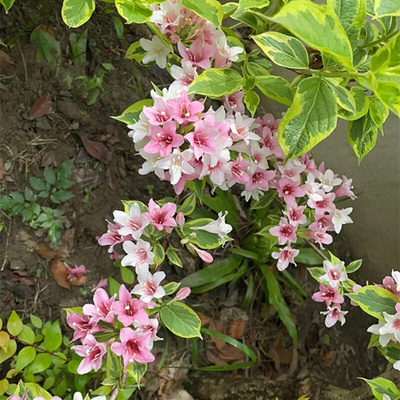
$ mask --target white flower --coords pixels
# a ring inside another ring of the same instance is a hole
[[[348,216],[353,210],[353,209],[354,208],[350,207],[345,209],[340,210],[336,209],[333,216],[332,221],[336,233],[339,234],[341,230],[343,224],[353,223],[352,219]]]
[[[325,274],[318,279],[321,281],[325,281],[329,283],[332,287],[338,287],[339,283],[339,282],[348,280],[347,272],[343,269],[344,265],[344,262],[340,262],[339,264],[333,265],[330,261],[326,260],[323,261],[323,265],[325,272]]]
[[[145,137],[150,135],[150,126],[148,122],[148,120],[144,113],[145,112],[141,112],[139,116],[139,120],[135,123],[131,125],[126,126],[132,130],[128,132],[128,136],[132,138],[134,143],[138,143],[144,139]]]
[[[332,170],[328,169],[320,179],[323,188],[325,192],[330,192],[333,188],[333,186],[336,186],[341,184],[342,183],[342,179],[333,177],[335,176]]]
[[[398,271],[396,271],[392,270],[392,276],[395,281],[397,285],[396,290],[399,291],[400,291],[400,272]]]
[[[194,172],[194,168],[187,162],[193,158],[193,151],[190,149],[185,150],[182,152],[175,148],[171,154],[159,160],[156,164],[156,166],[165,170],[169,170],[171,179],[170,180],[172,185],[177,184],[181,178],[182,173],[188,174],[192,174]]]
[[[367,332],[379,335],[379,342],[381,346],[386,347],[387,345],[390,341],[394,341],[395,339],[394,335],[391,333],[381,334],[380,332],[380,328],[387,324],[383,323],[385,322],[379,321],[378,324],[371,325],[367,330]]]
[[[157,36],[153,36],[152,40],[144,39],[145,38],[140,39],[140,44],[142,48],[146,51],[146,55],[142,59],[143,64],[146,64],[154,60],[158,66],[163,69],[166,68],[167,56],[170,52],[169,47]]]
[[[73,397],[73,400],[83,400],[83,397],[81,393],[80,392],[76,392]],[[97,396],[93,398],[91,399],[93,400],[106,400],[106,396]],[[90,400],[89,395],[85,396],[85,400]]]
[[[138,203],[133,203],[130,209],[129,214],[125,212],[119,210],[115,210],[113,214],[114,216],[114,221],[122,226],[118,231],[119,234],[125,236],[131,235],[137,241],[141,236],[145,227],[149,224],[149,221],[143,217]]]
[[[141,295],[141,300],[146,303],[150,302],[154,298],[161,298],[165,296],[165,292],[164,288],[159,283],[165,278],[166,274],[162,271],[156,272],[153,276],[149,271],[148,267],[144,267],[142,268],[137,268],[137,278],[139,283],[134,287],[131,293]]]
[[[307,179],[304,186],[306,193],[311,200],[315,201],[319,201],[323,200],[320,189],[321,185],[320,183],[315,182],[315,176],[310,173],[307,175]]]
[[[207,225],[195,228],[191,228],[193,229],[197,229],[206,231],[211,233],[216,234],[222,239],[224,245],[226,241],[225,238],[232,230],[233,229],[231,225],[225,222],[225,218],[228,213],[227,210],[223,216],[221,211],[218,214],[218,219],[214,221],[207,224]]]
[[[383,315],[386,322],[383,326],[379,328],[379,333],[380,335],[389,334],[393,334],[395,339],[395,341],[400,342],[400,313],[397,313],[393,315],[388,314],[385,312],[383,312]]]
[[[136,244],[130,241],[125,241],[123,244],[123,249],[127,254],[121,261],[121,266],[132,266],[141,268],[141,267],[145,268],[154,263],[154,255],[151,250],[151,245],[147,242],[139,239]]]

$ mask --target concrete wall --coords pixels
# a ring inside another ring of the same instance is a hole
[[[390,273],[391,269],[400,269],[400,120],[391,112],[389,117],[384,126],[385,137],[379,136],[375,148],[365,157],[360,166],[354,153],[347,141],[347,122],[339,119],[337,129],[325,140],[316,146],[312,152],[314,157],[319,161],[325,161],[327,167],[340,175],[344,174],[349,178],[353,178],[354,191],[358,196],[357,200],[342,202],[340,208],[353,207],[352,219],[354,223],[344,226],[340,236],[344,238],[340,242],[353,257],[363,259],[362,277],[371,281],[380,282],[383,276]],[[271,112],[277,117],[287,108],[262,96],[262,111]],[[286,78],[291,80],[292,76]]]

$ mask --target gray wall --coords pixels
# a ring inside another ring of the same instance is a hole
[[[379,136],[375,148],[362,160],[360,167],[354,153],[347,141],[347,122],[340,119],[336,129],[328,138],[316,146],[311,152],[318,162],[325,161],[327,167],[340,175],[344,174],[349,178],[353,178],[354,191],[359,197],[353,201],[349,200],[342,203],[340,208],[353,207],[352,219],[354,223],[344,226],[340,235],[343,239],[339,243],[345,247],[345,252],[351,254],[355,259],[362,258],[364,262],[361,276],[371,282],[380,282],[383,276],[390,273],[391,269],[400,269],[400,124],[400,120],[392,112],[384,125],[385,137]],[[286,107],[262,96],[262,111],[274,113],[275,117],[279,117]],[[290,81],[294,76],[286,76]]]

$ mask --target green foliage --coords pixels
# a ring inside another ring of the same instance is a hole
[[[8,13],[8,12],[11,8],[13,5],[15,1],[16,0],[0,0],[0,4],[3,5],[5,12]]]
[[[366,382],[367,382],[372,392],[377,400],[383,400],[383,396],[386,394],[391,399],[400,399],[400,392],[394,383],[387,379],[383,378],[368,379],[362,378]]]
[[[30,39],[31,43],[35,43],[37,46],[36,56],[36,60],[39,61],[43,59],[54,69],[58,69],[59,63],[60,65],[61,53],[60,42],[56,40],[54,36],[50,33],[42,29],[36,28],[32,33]]]
[[[91,16],[95,9],[95,0],[64,0],[61,13],[63,21],[67,25],[72,28],[76,28],[82,25],[89,20]]]
[[[193,11],[200,16],[210,21],[215,27],[220,28],[224,14],[223,8],[219,2],[215,0],[204,0],[201,2],[194,0],[182,0],[182,4],[184,7]]]
[[[139,117],[139,115],[142,111],[143,107],[147,106],[148,107],[152,106],[154,100],[148,99],[144,100],[142,100],[137,102],[126,109],[120,116],[117,116],[111,117],[116,120],[124,123],[128,125],[132,124],[138,121]]]

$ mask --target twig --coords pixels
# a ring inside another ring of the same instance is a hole
[[[120,388],[119,386],[116,386],[113,390],[112,394],[111,392],[110,400],[115,400],[118,394],[119,394]],[[123,385],[126,382],[128,375],[126,370],[125,369],[121,379],[121,382],[119,382]]]
[[[329,260],[315,244],[308,240],[306,240],[306,242],[320,257],[325,260]]]
[[[8,257],[8,250],[9,240],[11,229],[11,225],[12,221],[9,217],[9,227],[7,233],[6,231],[7,235],[5,247],[5,253],[3,262],[2,266],[0,270],[3,271],[7,262]]]
[[[25,83],[29,82],[28,81],[28,77],[26,64],[24,56],[18,40],[16,40],[17,45],[20,52],[24,68],[25,78]]]

